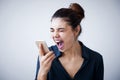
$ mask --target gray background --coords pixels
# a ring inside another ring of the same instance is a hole
[[[70,3],[75,2],[76,2],[82,5],[85,11],[86,16],[81,25],[82,25],[83,32],[79,38],[85,45],[103,55],[104,60],[105,74],[105,80],[120,80],[120,58],[119,60],[120,54],[120,46],[119,48],[120,42],[120,35],[119,37],[120,31],[120,0],[42,0],[0,0],[0,80],[34,80],[35,74],[37,57],[38,53],[38,50],[35,44],[36,39],[37,40],[46,40],[48,46],[54,44],[51,38],[49,33],[50,21],[52,14],[58,9],[64,7],[68,7]]]

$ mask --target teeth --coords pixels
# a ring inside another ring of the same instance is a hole
[[[54,42],[59,43],[61,41],[56,41]]]

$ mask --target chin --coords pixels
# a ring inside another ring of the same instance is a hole
[[[59,49],[60,52],[64,52],[64,50]]]
[[[64,52],[65,50],[64,49],[60,49],[58,48],[60,52]]]

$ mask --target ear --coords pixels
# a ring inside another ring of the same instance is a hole
[[[80,25],[77,25],[76,29],[75,27],[75,36],[78,36],[80,31]]]

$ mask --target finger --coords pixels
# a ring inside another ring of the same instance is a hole
[[[51,56],[54,55],[53,51],[49,51],[46,55],[44,55],[40,61],[43,63]]]
[[[40,56],[44,56],[44,52],[43,45],[41,44],[39,44],[39,52]]]
[[[44,57],[44,61],[45,60],[50,57],[50,56],[54,54],[53,51],[49,51]]]
[[[44,63],[47,64],[51,64],[51,63],[54,59],[55,58],[55,54],[50,55],[52,56],[48,56],[50,57],[46,59]]]

